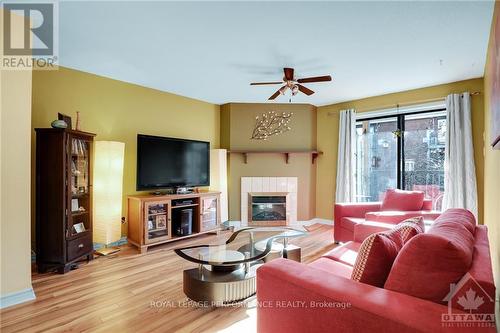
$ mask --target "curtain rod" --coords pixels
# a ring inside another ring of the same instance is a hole
[[[443,100],[445,100],[446,96],[437,98],[429,99],[425,99],[408,102],[404,103],[400,103],[390,104],[383,106],[372,107],[364,109],[356,109],[356,112],[365,112],[381,110],[400,107],[403,106],[408,106],[427,103],[435,102]],[[328,112],[327,116],[333,115],[337,115],[340,110],[336,111],[332,111]],[[481,92],[477,91],[469,93],[472,96],[476,96],[481,94]]]

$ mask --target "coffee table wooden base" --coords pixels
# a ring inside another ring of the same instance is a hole
[[[207,267],[184,270],[183,275],[183,290],[186,296],[194,301],[201,302],[207,302],[213,306],[220,306],[243,301],[256,293],[256,270],[262,264],[256,264],[249,267],[247,274],[243,267],[232,272],[218,272],[205,268]]]

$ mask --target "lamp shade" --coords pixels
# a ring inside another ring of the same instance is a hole
[[[117,241],[121,238],[121,226],[123,179],[124,153],[125,144],[121,142],[105,141],[96,141],[94,150],[93,191],[93,232],[94,242],[108,244]]]

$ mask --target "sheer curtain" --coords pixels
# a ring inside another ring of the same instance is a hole
[[[445,154],[445,191],[443,201],[443,210],[449,208],[464,208],[469,210],[477,217],[477,197],[476,178],[472,135],[471,118],[471,105],[470,94],[467,92],[462,94],[452,94],[446,97],[447,121],[446,143]]]
[[[339,137],[338,150],[337,175],[336,182],[336,202],[351,202],[355,201],[355,161],[356,139],[356,114],[354,109],[340,111]]]

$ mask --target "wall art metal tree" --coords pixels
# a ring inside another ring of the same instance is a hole
[[[291,130],[291,128],[289,125],[293,112],[288,113],[284,112],[280,113],[273,111],[269,111],[259,116],[257,116],[255,126],[252,135],[251,139],[260,140],[266,140],[270,137],[278,135]]]

